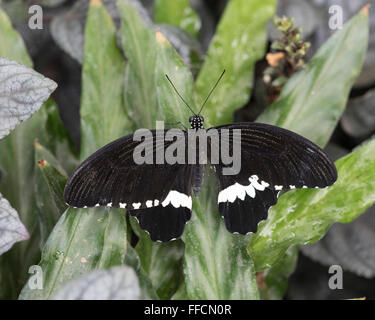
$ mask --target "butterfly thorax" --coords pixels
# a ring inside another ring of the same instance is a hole
[[[200,189],[203,179],[203,174],[204,170],[202,165],[198,164],[193,167],[192,181],[192,185],[193,189],[195,195],[197,195]],[[203,129],[204,118],[203,117],[198,115],[194,115],[189,118],[189,120],[191,128],[196,130]],[[199,154],[197,154],[197,163],[201,163],[199,161]]]
[[[191,124],[191,129],[203,129],[204,118],[203,117],[198,115],[194,115],[189,118],[190,126]]]

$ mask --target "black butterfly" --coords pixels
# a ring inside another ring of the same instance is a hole
[[[67,204],[78,208],[104,206],[126,208],[132,216],[136,217],[142,229],[148,232],[153,241],[169,241],[180,237],[183,233],[185,225],[191,217],[192,203],[192,190],[197,195],[203,179],[204,164],[135,164],[133,157],[134,148],[142,142],[133,141],[133,133],[107,144],[87,158],[75,171],[67,182],[64,192],[64,197]],[[269,208],[276,203],[279,191],[298,188],[323,188],[331,185],[337,180],[337,172],[335,166],[325,153],[315,144],[295,133],[278,127],[259,123],[235,123],[207,129],[217,129],[219,136],[219,143],[212,145],[208,153],[212,152],[212,148],[221,148],[221,140],[226,139],[231,151],[236,142],[232,134],[234,129],[241,129],[241,171],[234,175],[222,175],[222,169],[228,166],[220,162],[213,165],[219,183],[218,206],[229,232],[244,234],[257,231],[258,222],[267,218]],[[192,129],[203,129],[204,118],[198,113],[188,119]],[[229,129],[229,136],[222,135],[223,129]],[[223,73],[208,96],[206,101],[222,77]],[[157,142],[151,146],[155,154]],[[165,149],[173,142],[164,142]],[[157,130],[152,132],[155,142]],[[183,131],[186,138],[188,131]]]

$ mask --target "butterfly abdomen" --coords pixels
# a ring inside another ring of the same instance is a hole
[[[195,195],[197,195],[198,194],[203,181],[204,172],[204,168],[203,165],[194,165],[193,167],[192,186],[194,194]]]

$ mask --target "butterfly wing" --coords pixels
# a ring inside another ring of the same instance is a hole
[[[240,160],[241,168],[238,174],[230,175],[223,175],[223,168],[228,167],[222,163],[216,164],[215,169],[219,182],[220,191],[218,196],[219,210],[225,221],[227,228],[230,232],[237,232],[243,234],[251,232],[256,232],[259,221],[266,219],[269,207],[277,203],[277,194],[282,190],[300,188],[323,188],[331,185],[337,180],[337,172],[335,166],[325,153],[315,144],[299,135],[288,130],[273,126],[259,123],[239,123],[212,128],[218,130],[221,145],[213,146],[222,150],[223,144],[227,143],[229,150],[232,154],[235,146],[240,147],[241,156]],[[241,133],[241,139],[233,139],[235,129],[239,129]]]
[[[136,164],[133,157],[136,147],[142,142],[133,140],[133,135],[129,135],[114,141],[103,147],[86,159],[74,172],[67,182],[64,192],[64,198],[68,205],[80,208],[84,207],[105,206],[125,208],[138,219],[141,227],[149,233],[152,240],[168,241],[173,238],[178,238],[183,232],[186,222],[190,219],[192,203],[191,194],[191,178],[193,169],[191,165],[175,164],[156,164],[156,148],[162,148],[166,149],[172,142],[165,141],[163,145],[157,145],[156,131],[152,131],[153,138],[151,147],[153,154],[153,164]]]
[[[191,216],[192,203],[191,192],[191,181],[193,166],[189,165],[184,166],[178,171],[173,183],[169,190],[168,194],[160,204],[151,208],[143,208],[135,210],[130,210],[129,213],[137,219],[142,229],[149,233],[151,240],[163,242],[174,240],[178,238],[183,234],[186,223],[190,220]],[[160,184],[158,188],[164,188]]]

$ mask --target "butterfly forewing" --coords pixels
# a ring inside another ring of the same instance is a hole
[[[233,144],[240,144],[241,155],[240,159],[241,165],[240,171],[234,175],[223,175],[223,168],[227,167],[222,163],[216,164],[215,169],[219,182],[219,193],[218,198],[219,210],[229,231],[244,234],[257,231],[258,222],[267,218],[268,209],[277,202],[278,193],[282,190],[302,188],[326,187],[333,184],[337,178],[337,172],[333,163],[321,149],[310,141],[288,130],[260,123],[239,123],[216,127],[220,135],[219,144],[211,148],[222,148],[222,141],[226,140],[232,153],[234,149]],[[241,139],[235,139],[233,133],[235,129],[241,130]],[[229,131],[229,135],[224,134],[225,129]]]
[[[154,164],[138,164],[134,162],[133,153],[136,147],[141,142],[133,141],[133,135],[128,135],[109,144],[100,149],[89,157],[77,168],[68,181],[64,193],[64,197],[67,204],[80,208],[85,207],[104,206],[125,208],[140,221],[140,226],[148,232],[153,240],[167,241],[181,236],[186,222],[190,219],[191,209],[191,185],[193,166],[180,164],[156,164],[154,158]],[[155,131],[153,131],[153,154],[157,148]],[[171,142],[165,141],[163,148],[167,148]]]
[[[235,143],[241,143],[241,172],[237,175],[238,181],[247,182],[252,175],[257,175],[260,181],[266,182],[277,191],[285,189],[324,187],[332,185],[337,180],[337,172],[335,166],[322,149],[310,141],[288,130],[269,125],[257,123],[238,123],[214,128],[219,131],[220,141],[227,138],[230,148]],[[233,139],[233,133],[228,137],[222,134],[222,129],[227,129],[231,133],[235,129],[241,129],[241,139]]]

